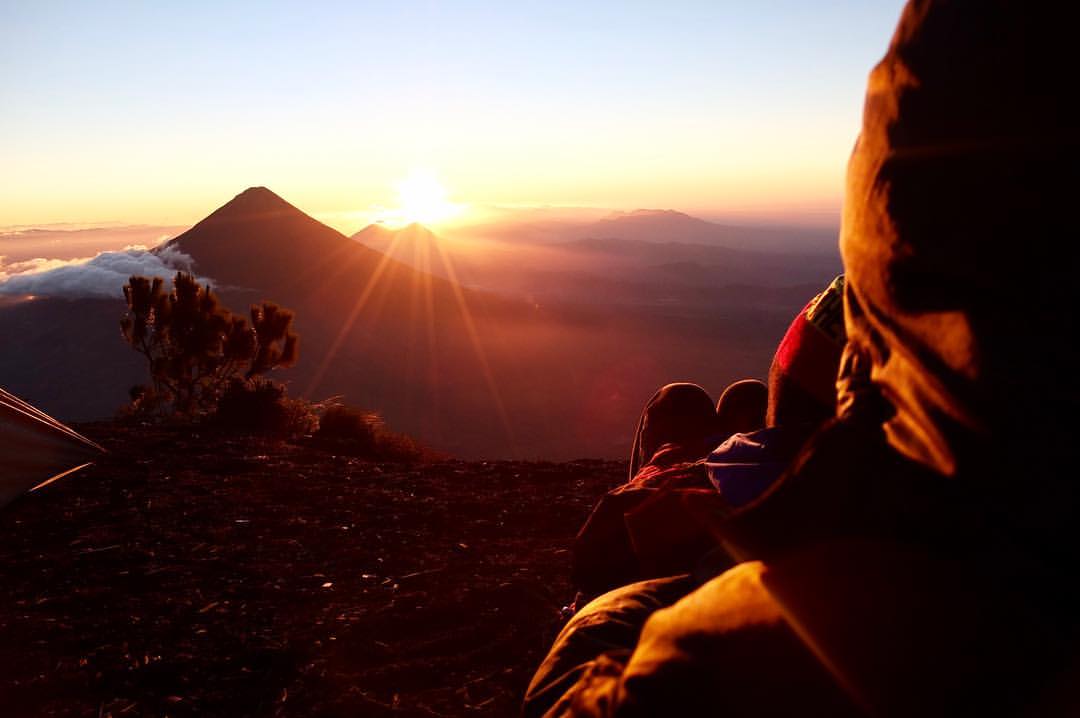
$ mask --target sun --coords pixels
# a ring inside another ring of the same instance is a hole
[[[436,224],[447,221],[460,213],[464,207],[449,201],[447,189],[442,185],[433,171],[426,169],[413,169],[406,177],[395,185],[398,199],[398,207],[389,212],[387,219],[402,226],[414,223],[429,224]]]

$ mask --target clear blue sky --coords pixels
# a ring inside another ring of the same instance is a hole
[[[250,184],[264,184],[314,212],[346,212],[392,201],[391,186],[413,166],[432,168],[456,198],[468,202],[664,206],[707,212],[837,206],[844,162],[857,129],[866,74],[883,53],[901,8],[900,0],[713,2],[251,2],[0,2],[0,225],[57,221],[184,221],[196,218]]]

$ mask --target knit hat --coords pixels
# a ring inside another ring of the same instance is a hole
[[[837,372],[846,338],[844,326],[843,299],[844,276],[840,275],[834,279],[826,289],[811,300],[795,318],[778,346],[770,372],[770,390],[792,386],[819,403],[831,413],[835,405]],[[771,403],[775,405],[781,397],[772,397]]]

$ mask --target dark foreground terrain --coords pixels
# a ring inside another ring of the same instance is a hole
[[[597,495],[620,480],[626,465],[614,462],[378,464],[302,445],[98,424],[82,428],[112,452],[96,466],[0,509],[0,712],[5,716],[512,716],[534,668],[560,624],[559,609],[569,601],[567,548]]]

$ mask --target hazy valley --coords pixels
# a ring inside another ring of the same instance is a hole
[[[657,386],[671,380],[694,380],[716,394],[733,378],[765,375],[772,351],[792,315],[840,269],[833,241],[824,230],[744,228],[713,224],[675,212],[647,210],[586,219],[509,218],[438,235],[418,224],[395,230],[376,224],[348,237],[310,217],[264,188],[251,188],[151,253],[164,267],[182,257],[200,277],[209,278],[227,305],[238,311],[266,298],[296,310],[302,347],[299,365],[280,374],[294,395],[317,399],[333,396],[382,412],[389,423],[438,449],[463,457],[547,458],[622,457],[639,408]],[[0,354],[0,382],[63,419],[86,420],[110,416],[126,399],[129,387],[143,380],[144,366],[119,338],[118,321],[124,310],[117,283],[115,300],[77,295],[75,275],[65,279],[66,296],[6,296],[0,306],[0,336],[19,350]]]

